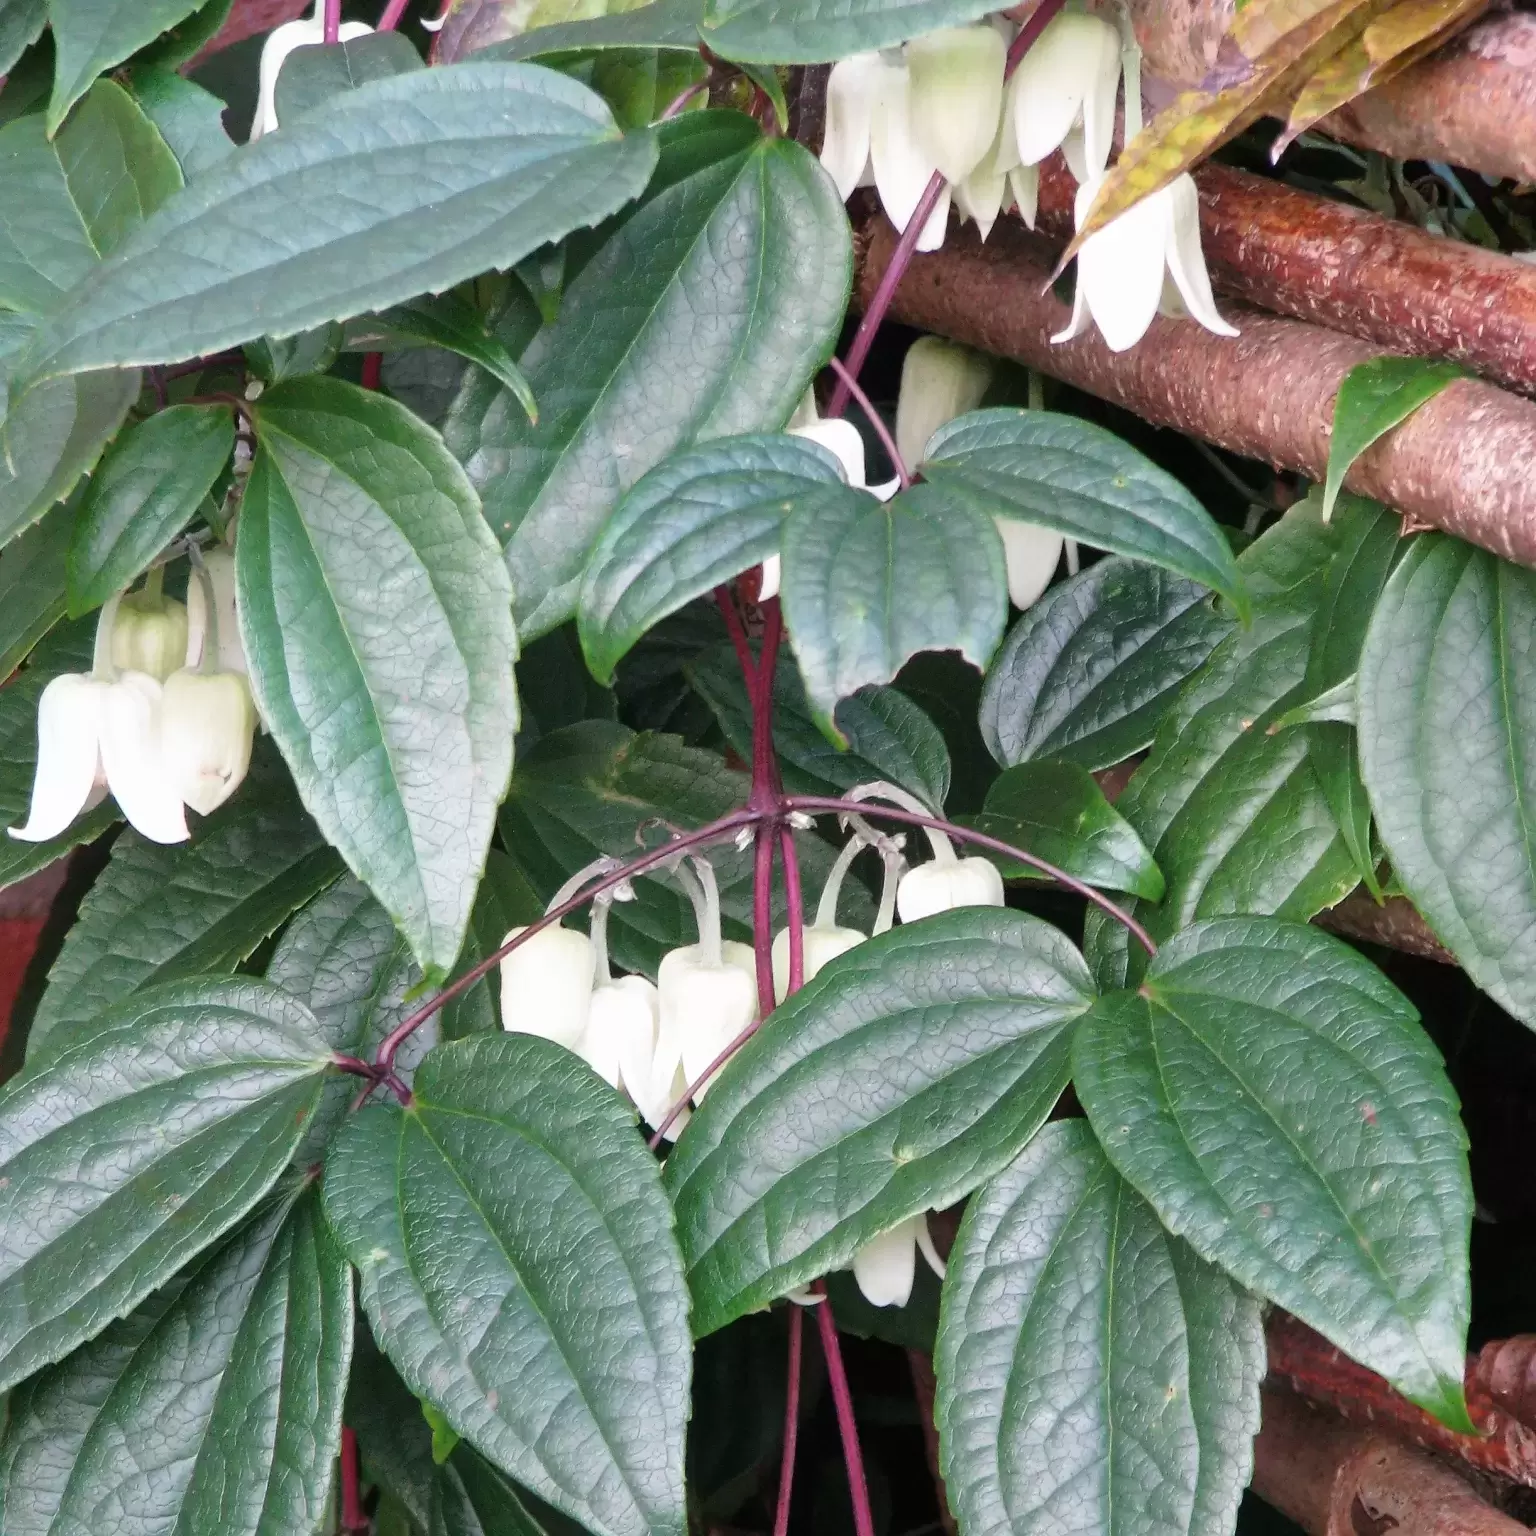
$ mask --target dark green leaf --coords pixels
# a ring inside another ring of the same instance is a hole
[[[370,1058],[385,1036],[419,1004],[421,974],[389,916],[361,883],[347,876],[324,891],[297,914],[279,942],[268,965],[265,978],[305,1004],[315,1016],[322,1038],[336,1052]],[[336,1076],[329,1079],[294,1159],[303,1168],[321,1160],[357,1089],[356,1078]],[[421,1058],[438,1040],[439,1020],[435,1015],[408,1037],[395,1060],[395,1070],[408,1085]]]
[[[0,827],[20,826],[26,823],[36,766],[37,742],[36,718],[39,698],[46,684],[61,673],[89,671],[92,661],[95,621],[61,624],[39,642],[19,676],[0,689]],[[115,803],[110,798],[76,820],[65,833],[45,843],[26,842],[0,834],[0,890],[52,863],[79,844],[93,840],[119,818]],[[13,546],[0,556],[0,570],[15,550]]]
[[[466,1446],[457,1450],[436,1475],[427,1536],[546,1536],[547,1527],[534,1514],[520,1492],[497,1469]]]
[[[1328,520],[1349,468],[1373,443],[1402,422],[1451,383],[1466,376],[1466,369],[1453,362],[1416,357],[1385,356],[1367,360],[1350,369],[1340,386],[1335,401],[1322,506],[1324,519]]]
[[[1473,1202],[1456,1097],[1411,1004],[1363,957],[1315,927],[1232,917],[1188,928],[1164,945],[1139,990],[1101,998],[1077,1029],[1072,1054],[1074,1084],[1109,1157],[1174,1232],[1253,1291],[1290,1311],[1449,1425],[1470,1433],[1462,1391],[1469,1306],[1468,1245]]]
[[[340,862],[301,806],[277,754],[268,748],[255,753],[249,778],[235,796],[199,826],[191,845],[161,845],[128,830],[117,840],[108,864],[83,901],[38,1005],[29,1041],[30,1055],[68,1046],[134,992],[163,982],[230,971],[295,910],[340,874]]]
[[[545,907],[525,875],[508,856],[493,847],[471,914],[470,927],[457,969],[462,974],[500,947],[513,927],[528,925],[542,916]],[[494,972],[445,1006],[439,1018],[444,1037],[454,1040],[475,1033],[495,1031],[501,1027],[498,977]]]
[[[484,494],[487,518],[507,549],[521,630],[530,638],[571,617],[592,543],[625,492],[674,449],[700,440],[779,428],[834,345],[852,280],[848,222],[830,182],[804,148],[784,139],[763,139],[756,123],[735,113],[713,112],[668,126],[668,152],[647,202],[622,221],[565,289],[558,318],[535,338],[520,361],[542,410],[534,427],[515,398],[501,393],[477,413],[455,412],[446,435]]]
[[[780,435],[751,435],[721,439],[671,455],[646,475],[626,494],[598,535],[582,582],[578,604],[579,630],[588,665],[600,682],[610,682],[617,664],[647,630],[694,599],[779,552],[782,524],[798,495],[843,482],[838,462],[829,451],[806,439]]]
[[[981,729],[993,756],[1003,767],[1041,757],[1065,758],[1091,770],[1115,766],[1147,746],[1183,684],[1234,626],[1231,620],[1216,613],[1201,586],[1141,562],[1111,556],[1048,591],[1017,621],[988,671],[980,713]]]
[[[234,448],[234,422],[230,407],[219,405],[181,405],[161,411],[119,435],[94,474],[77,510],[68,561],[70,607],[73,614],[85,614],[134,581],[173,537],[188,524],[222,472]]]
[[[75,518],[74,504],[57,506],[0,552],[0,681],[9,678],[35,645],[65,614],[65,559]]]
[[[256,407],[259,447],[244,497],[237,562],[241,626],[255,696],[306,802],[326,836],[390,912],[431,980],[444,977],[459,954],[498,804],[509,780],[516,715],[512,667],[516,652],[506,574],[472,488],[438,436],[392,400],[330,378],[300,378],[266,391]]]
[[[0,543],[6,544],[72,491],[82,475],[88,472],[116,432],[139,394],[140,378],[136,370],[116,370],[52,379],[26,390],[6,411],[0,398]]]
[[[780,654],[774,680],[774,741],[784,785],[791,793],[841,794],[861,783],[880,779],[902,785],[940,813],[948,796],[952,765],[943,735],[923,711],[898,689],[872,685],[841,701],[836,712],[837,724],[850,743],[846,751],[833,747],[812,719],[794,658]],[[689,680],[708,702],[733,750],[745,761],[751,761],[752,718],[740,667],[732,647],[728,643],[708,649],[687,666]]]
[[[327,372],[337,360],[344,338],[343,328],[337,323],[329,323],[287,338],[264,337],[245,346],[244,352],[251,369],[267,384],[275,384],[289,378]]]
[[[183,21],[169,28],[155,41],[139,51],[131,62],[135,73],[149,67],[172,75],[180,66],[194,59],[218,34],[233,10],[234,0],[199,0],[198,8]]]
[[[1313,621],[1304,686],[1314,700],[1356,673],[1367,626],[1401,546],[1401,519],[1381,504],[1348,495],[1337,509],[1340,544],[1328,567],[1322,598]],[[1371,834],[1371,810],[1360,775],[1357,735],[1348,723],[1318,721],[1307,724],[1308,754],[1360,878],[1380,898]]]
[[[1147,844],[1167,882],[1167,896],[1158,908],[1136,904],[1134,911],[1159,942],[1197,919],[1246,912],[1304,920],[1342,898],[1356,884],[1356,872],[1309,758],[1305,728],[1269,731],[1275,720],[1304,696],[1310,630],[1339,530],[1320,525],[1315,504],[1297,508],[1245,552],[1241,564],[1256,599],[1251,628],[1232,631],[1191,679],[1158,729],[1152,750],[1115,806]],[[1119,926],[1091,911],[1085,932],[1085,950],[1102,987],[1135,981],[1144,957]]]
[[[684,827],[698,826],[744,804],[749,790],[748,775],[727,768],[717,755],[685,746],[677,737],[654,733],[635,734],[614,722],[590,721],[547,735],[522,757],[499,821],[501,838],[543,902],[570,876],[601,854],[632,858],[637,851],[637,833],[658,820]],[[635,883],[636,899],[613,907],[608,937],[617,965],[653,976],[666,950],[696,941],[694,914],[689,901],[672,881],[644,876]],[[727,844],[709,852],[719,880],[726,938],[750,942],[752,911],[752,854]],[[797,840],[806,890],[818,891],[836,855],[826,842],[805,832]],[[863,887],[850,880],[843,893],[843,921],[869,929],[874,909]],[[785,909],[781,883],[775,882],[774,923],[783,922]]]
[[[361,1278],[361,1299],[377,1339],[410,1388],[498,1466],[596,1532],[622,1536],[679,1536],[684,1528],[683,1455],[690,1359],[687,1291],[656,1164],[635,1132],[632,1114],[576,1057],[549,1042],[528,1036],[498,1034],[438,1047],[420,1066],[411,1107],[369,1106],[345,1126],[326,1164],[325,1211]]]
[[[0,0],[0,75],[8,74],[26,50],[40,37],[47,22],[47,0]]]
[[[1005,770],[989,789],[982,813],[969,821],[976,829],[1044,859],[1089,884],[1125,891],[1156,903],[1163,897],[1164,878],[1140,837],[1108,801],[1090,772],[1076,763],[1045,760],[1018,764]],[[1027,878],[1036,873],[1023,863],[977,849],[999,863],[1005,878]]]
[[[982,0],[854,0],[718,0],[707,6],[701,30],[706,43],[723,58],[772,63],[814,63],[834,61],[853,53],[888,47],[925,32],[980,20],[990,7]]]
[[[203,0],[48,0],[49,18],[55,46],[56,58],[54,87],[47,114],[47,131],[55,134],[71,107],[91,89],[98,76],[121,62],[198,9]]]
[[[459,295],[452,293],[418,299],[393,308],[378,316],[375,329],[366,320],[352,327],[348,339],[355,345],[367,346],[375,331],[380,345],[397,344],[400,339],[446,349],[477,364],[516,396],[532,423],[537,420],[536,404],[529,385],[503,341],[487,326],[479,311]]]
[[[518,36],[487,46],[485,57],[514,60],[535,58],[552,53],[573,53],[609,49],[652,48],[696,53],[699,47],[703,7],[700,0],[659,0],[652,4],[576,21],[530,28]]]
[[[974,907],[954,910],[867,941],[837,958],[773,1013],[722,1072],[679,1140],[665,1167],[693,1297],[695,1333],[704,1335],[831,1269],[846,1266],[864,1243],[920,1212],[954,1203],[1012,1160],[1042,1124],[1067,1082],[1070,1026],[1092,1002],[1091,980],[1079,954],[1061,934],[1036,918],[1003,909]]]
[[[127,86],[138,105],[157,129],[176,158],[186,179],[200,174],[233,152],[235,147],[223,125],[224,102],[210,92],[168,68],[135,68]]]
[[[884,504],[865,491],[839,486],[799,497],[783,528],[783,608],[813,715],[831,739],[841,738],[833,716],[838,702],[865,684],[889,682],[912,655],[924,650],[955,650],[978,668],[985,668],[1002,637],[1008,610],[1002,543],[990,518],[930,485],[916,485]]]
[[[278,121],[285,127],[340,95],[355,90],[373,80],[386,79],[423,69],[423,60],[407,37],[398,31],[369,33],[331,45],[319,43],[295,48],[284,61],[276,82],[275,105]]]
[[[159,364],[216,352],[264,333],[282,337],[450,286],[490,268],[508,266],[537,247],[605,217],[640,192],[655,161],[655,139],[644,133],[620,139],[602,102],[574,82],[531,66],[470,64],[371,82],[300,122],[241,149],[201,175],[89,276],[39,339],[35,359],[44,376],[140,361]]]
[[[48,141],[41,117],[27,115],[0,129],[0,161],[9,191],[0,208],[0,302],[21,309],[45,314],[58,308],[64,295],[183,184],[180,169],[167,144],[126,91],[110,80],[97,81],[55,139]]]
[[[1452,538],[1426,534],[1415,543],[1387,583],[1366,637],[1358,681],[1359,741],[1363,776],[1395,878],[1475,982],[1524,1023],[1536,1029],[1536,836],[1532,820],[1536,786],[1530,743],[1536,738],[1536,668],[1530,651],[1536,616],[1536,575]]]
[[[1095,547],[1149,561],[1223,593],[1242,611],[1248,599],[1225,536],[1195,498],[1176,480],[1108,430],[1072,416],[999,407],[969,414],[946,425],[930,441],[921,472],[932,485],[992,516],[1010,517],[1051,528]]]
[[[1155,1213],[1114,1173],[1085,1122],[1072,1120],[1047,1125],[1018,1159],[972,1199],[951,1253],[935,1359],[942,1470],[952,1506],[966,1531],[1091,1530],[1101,1536],[1229,1536],[1250,1471],[1266,1357],[1260,1309],[1242,1290],[1160,1227]]]
[[[87,1039],[27,1070],[0,1090],[0,1217],[8,1236],[0,1266],[0,1387],[8,1387],[62,1357],[138,1304],[245,1215],[285,1168],[316,1102],[329,1055],[306,1008],[275,989],[259,983],[205,980],[173,984],[131,1000]]]
[[[13,1394],[0,1457],[0,1521],[11,1534],[97,1529],[104,1509],[124,1512],[147,1527],[246,1536],[288,1536],[313,1529],[328,1496],[340,1443],[342,1402],[352,1344],[351,1275],[322,1218],[316,1190],[274,1199],[197,1267],[170,1303],[158,1296]]]

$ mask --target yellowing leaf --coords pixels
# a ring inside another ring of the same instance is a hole
[[[1372,64],[1378,67],[1397,60],[1412,49],[1414,59],[1447,40],[1450,35],[1465,26],[1486,8],[1488,0],[1401,0],[1366,28],[1362,41]],[[1373,77],[1371,84],[1379,83],[1379,78]]]

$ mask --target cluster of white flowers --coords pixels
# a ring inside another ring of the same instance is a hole
[[[1079,185],[1075,213],[1080,228],[1109,166],[1123,61],[1135,58],[1133,42],[1123,46],[1119,28],[1099,15],[1070,10],[1052,18],[1005,82],[1006,56],[1015,28],[1002,17],[929,34],[894,50],[856,55],[835,65],[830,76],[822,161],[845,200],[858,186],[874,186],[890,221],[905,232],[936,173],[945,187],[916,241],[918,251],[933,251],[943,244],[951,203],[987,237],[1006,203],[1034,227],[1040,163],[1059,148]],[[1216,310],[1201,251],[1196,188],[1185,173],[1087,239],[1078,258],[1076,298],[1071,323],[1053,340],[1068,341],[1094,323],[1114,351],[1130,349],[1145,334],[1155,314],[1188,315],[1218,335],[1237,334]],[[1126,68],[1126,138],[1141,130],[1139,69]]]
[[[589,935],[556,923],[538,930],[500,962],[502,1028],[541,1037],[570,1049],[631,1101],[648,1124],[661,1127],[675,1104],[702,1101],[712,1078],[704,1076],[724,1051],[760,1018],[755,955],[751,946],[722,938],[719,891],[708,859],[692,855],[671,869],[694,905],[699,940],[664,955],[654,984],[641,975],[611,976],[606,935],[612,900],[632,895],[625,884],[594,902]],[[802,929],[802,979],[809,981],[837,956],[891,927],[896,916],[909,923],[955,907],[1004,904],[1003,882],[995,865],[981,857],[960,858],[942,832],[928,832],[933,858],[910,869],[901,854],[902,840],[882,838],[860,823],[830,870],[814,919]],[[924,1213],[917,1213],[863,1247],[853,1261],[854,1274],[866,1297],[876,1306],[904,1305],[911,1295],[919,1250],[942,1276],[942,1264],[931,1246]],[[838,923],[837,908],[845,877],[856,855],[868,845],[878,848],[886,868],[882,896],[871,933]],[[771,945],[775,995],[781,1001],[788,993],[791,967],[790,934],[786,927]],[[924,815],[928,808],[896,786],[877,782],[852,791],[854,799],[884,799]],[[615,860],[603,859],[579,872],[552,897],[548,911],[555,911],[592,879],[615,870]],[[675,1137],[687,1120],[686,1108],[668,1123],[667,1136]],[[504,944],[528,930],[521,926],[508,932]]]
[[[110,598],[99,617],[91,673],[57,676],[44,689],[39,702],[37,766],[27,823],[8,832],[16,840],[42,842],[61,835],[80,814],[112,795],[129,823],[146,838],[165,845],[189,839],[185,808],[207,815],[229,798],[247,774],[257,720],[236,621],[233,556],[216,550],[200,561],[189,584],[187,606],[162,594],[158,569],[142,590]]]

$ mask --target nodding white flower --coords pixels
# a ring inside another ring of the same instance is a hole
[[[986,23],[935,30],[908,43],[905,52],[909,81],[909,106],[913,135],[934,166],[950,183],[959,183],[974,172],[994,147],[1002,112],[1007,45],[998,30]]]
[[[109,624],[111,664],[115,669],[143,673],[163,682],[185,662],[188,644],[188,610],[183,604],[164,595],[160,588],[164,569],[156,567],[141,590],[123,595]]]
[[[1116,99],[1120,83],[1122,46],[1119,30],[1103,17],[1063,11],[1050,22],[1020,61],[1010,81],[1005,115],[1011,118],[1019,164],[1033,168],[1060,147],[1079,182],[1104,173],[1112,149]]]
[[[91,674],[63,674],[47,684],[39,700],[37,765],[27,824],[9,829],[10,837],[38,843],[62,834],[76,817],[111,792],[132,827],[151,841],[167,844],[188,840],[182,801],[166,772],[161,753],[162,686],[158,679],[138,671],[119,671],[112,661],[114,619],[122,599],[116,596],[105,605],[98,623],[94,664]]]
[[[1077,256],[1076,288],[1071,321],[1052,341],[1060,344],[1084,333],[1091,323],[1097,326],[1107,346],[1114,352],[1129,350],[1144,336],[1156,313],[1190,317],[1215,334],[1234,337],[1239,333],[1217,311],[1201,247],[1198,194],[1193,180],[1187,173],[1143,199],[1086,240]],[[1081,228],[1103,178],[1095,178],[1077,189],[1074,218]]]
[[[1014,606],[1022,610],[1028,608],[1041,596],[1052,579],[1059,564],[1066,538],[1059,532],[1012,517],[998,516],[994,520],[1003,544],[1009,597]]]
[[[242,783],[248,771],[257,717],[246,678],[240,673],[183,668],[164,682],[161,706],[161,749],[166,772],[181,801],[204,816],[225,802]]]
[[[922,460],[929,440],[940,427],[980,406],[995,370],[992,360],[980,352],[941,337],[930,335],[916,339],[905,353],[897,402],[895,436],[899,453],[907,466],[915,468]]]
[[[252,141],[278,128],[275,104],[275,89],[280,71],[289,54],[299,47],[322,44],[324,40],[324,0],[316,0],[310,16],[285,23],[272,31],[264,44],[260,60],[258,101],[250,133]],[[375,29],[364,23],[352,21],[341,24],[338,36],[342,43],[370,33]]]
[[[857,1283],[866,1300],[876,1307],[905,1306],[910,1298],[915,1280],[917,1252],[921,1252],[939,1280],[944,1280],[946,1268],[933,1243],[928,1229],[926,1213],[920,1213],[884,1233],[859,1249],[853,1260],[852,1269]]]
[[[500,961],[502,1027],[505,1031],[535,1035],[574,1050],[587,1028],[595,977],[595,952],[587,934],[555,924],[534,934]],[[526,925],[511,929],[503,940],[504,944],[526,931]]]
[[[1000,117],[996,138],[988,153],[971,173],[954,187],[954,201],[960,216],[975,223],[984,243],[1005,205],[1013,204],[1028,227],[1034,229],[1038,205],[1039,174],[1037,166],[1023,166],[1019,160],[1013,127],[1006,107]]]
[[[889,500],[900,488],[899,477],[872,487],[866,483],[866,459],[863,438],[851,422],[841,418],[821,419],[817,412],[813,394],[809,390],[785,430],[790,435],[800,436],[816,442],[834,455],[848,484],[869,491],[881,501]],[[758,601],[765,602],[779,593],[782,573],[780,555],[774,554],[763,561]]]
[[[235,562],[233,552],[216,547],[202,555],[202,564],[212,588],[214,621],[212,626],[216,631],[217,653],[213,660],[221,671],[248,674],[248,666],[239,630],[236,602]],[[187,597],[187,666],[195,666],[203,661],[205,644],[210,629],[207,591],[201,579],[189,582]]]
[[[899,57],[865,52],[836,63],[829,76],[826,121],[821,159],[844,201],[860,185],[874,185],[886,215],[899,231],[905,231],[937,167],[936,161],[922,149],[912,129],[909,70]],[[943,243],[951,196],[947,186],[916,243],[919,251],[937,250]]]

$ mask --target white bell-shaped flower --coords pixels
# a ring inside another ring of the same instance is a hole
[[[876,1307],[905,1306],[910,1299],[915,1280],[917,1255],[919,1250],[940,1280],[944,1279],[946,1267],[933,1244],[927,1225],[926,1213],[920,1213],[882,1234],[858,1250],[851,1265],[855,1279],[866,1301]]]
[[[177,794],[190,808],[206,816],[225,802],[243,781],[248,771],[257,715],[245,677],[238,673],[181,669],[164,683],[161,710],[162,753],[165,769]]]
[[[94,667],[91,674],[65,674],[50,681],[39,698],[37,763],[27,822],[8,831],[18,841],[43,842],[62,834],[81,812],[98,803],[109,791],[134,829],[152,841],[171,845],[188,839],[182,802],[165,769],[161,747],[162,686],[156,678],[137,671],[118,671],[111,662],[114,621],[122,599],[114,597],[104,608],[98,624]]]
[[[310,16],[285,23],[270,33],[263,47],[259,69],[258,100],[250,134],[252,141],[279,127],[275,105],[275,94],[278,77],[286,58],[298,47],[321,44],[324,40],[324,0],[316,0]],[[351,21],[340,24],[339,41],[345,42],[370,33],[375,29],[365,23]]]
[[[1101,17],[1065,11],[1052,20],[1020,61],[1009,83],[1007,115],[1011,117],[1019,163],[1026,167],[1036,166],[1058,148],[1063,149],[1075,176],[1081,179],[1102,174],[1112,151],[1116,100],[1120,80],[1122,44],[1117,27]]]
[[[1019,161],[1012,123],[1006,108],[1000,115],[996,136],[989,152],[969,175],[954,186],[954,203],[961,217],[976,224],[984,243],[1004,207],[1012,201],[1028,226],[1034,228],[1038,203],[1038,171],[1036,167],[1023,167]]]
[[[119,670],[143,673],[162,682],[183,665],[187,654],[189,625],[187,607],[162,593],[163,567],[154,568],[143,589],[123,595],[111,624],[111,666]]]
[[[998,516],[994,520],[1003,544],[1009,597],[1014,606],[1022,610],[1030,607],[1043,593],[1051,581],[1059,564],[1065,540],[1060,532],[1011,517]]]
[[[500,961],[502,1027],[505,1031],[535,1035],[574,1050],[587,1030],[594,984],[595,953],[588,935],[556,924],[538,931]],[[524,925],[508,931],[503,944],[526,931]]]
[[[1201,247],[1198,194],[1192,177],[1183,173],[1166,186],[1149,195],[1086,240],[1078,254],[1073,312],[1069,325],[1051,339],[1059,344],[1083,334],[1091,324],[1097,326],[1107,346],[1116,353],[1128,350],[1144,336],[1156,314],[1187,315],[1215,334],[1234,337],[1239,333],[1217,311]],[[1080,228],[1100,186],[1097,179],[1082,184],[1075,197],[1075,219]]]
[[[915,467],[922,461],[928,442],[940,427],[979,407],[993,376],[993,361],[984,354],[939,336],[921,336],[909,347],[904,358],[896,411],[895,438],[899,453],[908,467]]]
[[[905,54],[909,77],[909,105],[913,134],[927,156],[949,183],[960,183],[978,167],[993,148],[1001,119],[1007,46],[997,29],[985,23],[933,31],[907,43]]]
[[[235,557],[225,548],[215,548],[202,555],[202,564],[212,586],[214,619],[217,638],[216,666],[220,671],[248,674],[248,665],[240,635],[236,602]],[[202,662],[209,626],[209,605],[204,584],[199,579],[189,582],[187,597],[187,665],[196,666]]]

